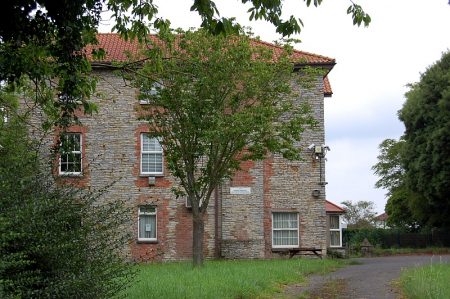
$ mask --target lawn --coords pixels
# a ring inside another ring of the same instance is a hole
[[[258,298],[271,298],[271,294],[281,291],[283,284],[296,283],[304,281],[307,274],[316,273],[327,273],[344,264],[342,260],[295,259],[283,260],[243,260],[209,261],[201,268],[193,268],[190,262],[146,264],[138,266],[138,274],[135,282],[124,294],[126,298]]]
[[[404,294],[411,299],[425,299],[429,298],[438,299],[446,299],[450,298],[450,264],[435,264],[406,270],[402,273],[400,281]]]

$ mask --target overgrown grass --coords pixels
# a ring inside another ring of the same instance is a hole
[[[202,268],[193,268],[191,264],[187,262],[152,264],[139,265],[136,282],[124,295],[128,298],[259,298],[270,298],[270,295],[280,291],[283,285],[303,281],[307,274],[316,273],[327,273],[344,264],[343,260],[332,260],[326,259],[322,260],[308,259],[291,259],[289,260],[246,260],[208,261]]]
[[[405,270],[401,275],[400,282],[402,289],[407,298],[414,299],[425,299],[429,298],[438,299],[446,299],[450,298],[450,264],[434,264],[432,265]]]
[[[388,249],[379,248],[375,247],[373,250],[373,255],[378,256],[398,255],[417,254],[432,254],[436,255],[441,254],[450,254],[450,248],[440,247],[417,248],[386,248]]]

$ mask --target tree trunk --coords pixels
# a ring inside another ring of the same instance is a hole
[[[193,266],[195,267],[204,265],[203,264],[204,257],[203,254],[203,248],[204,226],[204,222],[202,213],[197,214],[199,215],[193,215]]]

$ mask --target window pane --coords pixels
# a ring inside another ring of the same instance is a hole
[[[330,215],[330,229],[339,229],[339,216],[337,215]]]
[[[142,172],[147,173],[163,173],[162,154],[155,154],[151,153],[147,154],[148,153],[143,153],[142,156]]]
[[[142,136],[143,140],[142,139],[143,144],[142,148],[143,152],[147,152],[152,151],[162,152],[162,148],[157,138],[150,138],[147,134],[143,134]]]
[[[331,231],[330,234],[330,242],[331,246],[341,246],[340,241],[340,232],[338,231]]]
[[[156,208],[151,206],[143,206],[139,208],[139,213],[154,213],[156,212]]]
[[[272,231],[274,235],[273,239],[274,243],[273,245],[278,246],[282,246],[284,245],[289,246],[298,245],[298,234],[297,230],[285,230],[287,231],[281,230]]]
[[[140,215],[139,218],[139,238],[156,239],[156,215]]]
[[[298,228],[297,217],[297,213],[273,213],[273,229],[290,228],[294,229]]]

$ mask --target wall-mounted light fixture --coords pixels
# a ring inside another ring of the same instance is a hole
[[[331,150],[330,149],[329,146],[323,145],[318,145],[312,144],[307,148],[313,150],[313,153],[314,157],[316,160],[324,158],[327,152]]]
[[[319,185],[325,186],[327,183],[328,182],[322,181],[322,165],[321,160],[325,158],[327,152],[331,150],[330,149],[329,146],[323,145],[324,144],[320,145],[310,144],[312,145],[308,146],[308,149],[312,151],[313,158],[316,160],[319,160],[320,170],[320,172]]]

